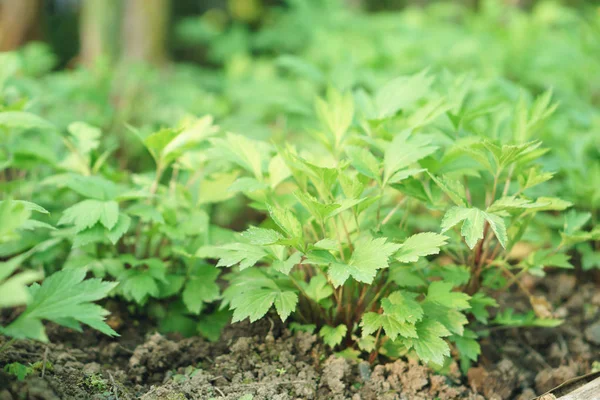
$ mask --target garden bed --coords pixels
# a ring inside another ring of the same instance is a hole
[[[16,341],[0,355],[0,365],[18,362],[27,365],[38,363],[34,370],[22,383],[2,371],[0,399],[126,399],[141,398],[147,400],[170,399],[358,399],[530,399],[547,391],[572,378],[591,372],[600,350],[600,294],[593,282],[577,286],[574,276],[559,274],[537,281],[525,282],[532,286],[536,294],[548,296],[558,315],[567,321],[556,329],[507,328],[490,331],[490,336],[482,341],[482,357],[464,376],[455,362],[447,375],[437,374],[414,359],[403,359],[370,366],[365,361],[358,362],[331,355],[316,336],[305,332],[292,333],[281,325],[276,318],[262,320],[255,324],[243,323],[228,325],[218,342],[211,343],[199,337],[185,338],[156,334],[150,328],[133,324],[125,316],[118,329],[122,336],[113,340],[88,329],[83,335],[60,327],[49,325],[50,345],[28,341]],[[528,300],[513,292],[501,300],[526,309]],[[45,372],[42,367],[44,358],[47,362]]]

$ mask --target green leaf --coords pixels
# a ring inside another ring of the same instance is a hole
[[[291,291],[285,291],[277,294],[274,302],[276,310],[282,321],[285,321],[293,311],[295,311],[298,300],[298,295]]]
[[[437,146],[430,146],[431,139],[423,135],[411,135],[411,131],[406,131],[395,136],[392,141],[386,148],[384,158],[384,183],[388,182],[392,176],[398,171],[409,166],[431,154],[437,149]]]
[[[319,119],[333,135],[336,148],[342,141],[343,137],[352,123],[354,112],[354,102],[352,94],[350,92],[343,94],[330,87],[327,92],[327,101],[321,98],[317,98],[315,105],[317,115]]]
[[[0,126],[7,128],[30,129],[55,130],[57,129],[53,124],[42,118],[34,114],[20,111],[5,111],[0,113]]]
[[[411,271],[411,268],[406,266],[396,266],[391,268],[390,273],[390,279],[400,287],[417,287],[425,285],[425,281],[418,273]]]
[[[271,159],[268,166],[269,180],[271,188],[275,189],[277,186],[291,175],[291,172],[282,156],[278,154]]]
[[[480,346],[476,339],[477,339],[477,335],[473,331],[465,330],[464,332],[464,336],[453,335],[450,339],[456,346],[461,358],[466,358],[473,361],[477,361],[478,356],[481,352]]]
[[[110,230],[114,228],[119,218],[119,207],[117,202],[113,201],[107,201],[109,202],[104,202],[99,220],[100,220],[100,223]]]
[[[204,303],[213,301],[219,299],[220,290],[218,285],[216,282],[220,272],[217,268],[209,265],[202,265],[194,270],[187,283],[182,293],[182,300],[189,311],[194,314],[199,314]]]
[[[220,246],[205,246],[198,249],[195,255],[200,258],[220,258],[217,267],[230,267],[239,263],[241,270],[254,266],[258,261],[267,256],[267,252],[261,247],[254,245],[242,243],[233,243]]]
[[[154,222],[159,224],[163,224],[165,222],[162,214],[154,207],[150,205],[143,203],[136,203],[127,209],[127,213],[131,215],[139,217],[142,221],[147,222]]]
[[[466,191],[463,184],[457,180],[451,179],[445,176],[437,177],[429,173],[429,175],[436,184],[457,206],[462,207],[467,207]]]
[[[323,275],[319,274],[311,278],[310,282],[305,289],[305,291],[309,298],[313,299],[316,303],[327,298],[333,294],[333,288],[329,284],[327,280]]]
[[[471,308],[469,310],[478,321],[484,324],[488,324],[488,319],[489,313],[486,307],[498,307],[497,302],[493,298],[489,297],[479,291],[478,293],[474,294],[469,301]]]
[[[328,271],[330,277],[335,286],[341,285],[351,275],[358,281],[366,283],[371,283],[376,274],[378,269],[389,268],[388,259],[400,246],[392,243],[386,243],[387,238],[363,238],[355,243],[355,249],[348,263],[349,264],[333,263],[330,267]]]
[[[407,345],[412,346],[421,360],[426,363],[432,362],[437,365],[443,365],[445,357],[450,357],[450,349],[447,343],[443,338],[452,334],[440,323],[431,319],[426,319],[417,324],[416,327],[418,338],[416,339],[410,338],[406,340]]]
[[[382,326],[387,336],[393,341],[399,336],[403,338],[416,338],[417,334],[415,326],[408,323],[402,322],[393,316],[389,315],[383,315],[381,320]]]
[[[399,110],[403,110],[412,106],[429,92],[433,79],[432,77],[428,77],[426,71],[410,76],[402,76],[394,79],[386,84],[378,90],[375,96],[374,101],[377,112],[376,119],[384,119],[395,115]]]
[[[146,301],[148,297],[158,297],[160,292],[158,283],[154,277],[147,273],[134,271],[126,278],[120,277],[121,284],[120,289],[126,296],[130,296],[137,304],[143,305]]]
[[[533,167],[528,170],[527,174],[518,177],[519,184],[522,190],[525,190],[538,185],[547,181],[553,178],[554,174],[549,172],[542,172],[537,168]]]
[[[295,265],[299,264],[302,258],[303,254],[299,252],[296,252],[291,255],[285,260],[276,260],[272,265],[274,269],[288,276],[290,272]]]
[[[565,215],[564,220],[564,224],[563,231],[567,236],[575,234],[578,231],[583,228],[586,223],[590,220],[592,216],[590,212],[578,212],[575,210],[569,210]]]
[[[503,248],[505,248],[508,240],[506,228],[504,221],[500,216],[493,214],[488,213],[484,213],[485,218],[494,233],[496,238]]]
[[[231,133],[227,133],[225,139],[219,138],[212,139],[213,149],[211,149],[211,157],[215,159],[223,159],[235,164],[254,174],[255,178],[262,182],[263,178],[262,166],[263,160],[262,154],[265,150],[266,144],[250,139],[245,136]]]
[[[374,312],[368,312],[363,315],[361,320],[362,336],[370,335],[378,330],[382,325],[382,318],[381,320],[382,315]]]
[[[364,238],[364,239],[357,241],[355,249],[350,259],[349,264],[357,267],[362,270],[374,270],[386,268],[388,267],[388,260],[391,255],[399,249],[399,245],[392,243],[386,243],[387,239],[385,238]]]
[[[200,335],[206,338],[211,342],[216,342],[220,339],[222,330],[228,325],[231,319],[231,313],[227,310],[220,310],[206,315],[202,315],[197,325],[197,328]]]
[[[329,347],[333,348],[341,343],[347,332],[347,327],[344,325],[338,325],[337,327],[333,327],[325,325],[321,328],[319,332],[319,336],[323,338],[324,343],[328,345]]]
[[[127,214],[120,213],[116,224],[113,228],[108,231],[106,235],[112,244],[116,244],[121,237],[127,232],[131,223],[131,218],[126,215]]]
[[[86,272],[84,269],[70,269],[57,272],[45,279],[41,286],[36,284],[32,285],[30,289],[32,300],[23,313],[12,323],[3,329],[3,334],[17,338],[28,338],[46,342],[48,339],[44,332],[42,320],[47,320],[72,327],[80,330],[80,322],[110,336],[118,336],[116,332],[103,321],[109,312],[92,302],[103,299],[118,283],[113,282],[103,282],[98,279],[92,279],[84,280]]]
[[[80,156],[88,156],[92,150],[94,150],[98,148],[100,144],[100,138],[102,134],[99,129],[84,122],[72,122],[67,128],[72,138],[72,142]],[[87,161],[85,166],[89,166],[89,161]]]
[[[372,334],[382,327],[386,334],[392,341],[396,340],[398,336],[405,338],[416,338],[417,336],[416,330],[414,325],[401,321],[392,315],[379,314],[372,312],[364,314],[361,324],[363,336]]]
[[[470,301],[470,296],[464,293],[457,292],[453,292],[451,283],[440,281],[435,281],[430,284],[426,300],[432,302],[437,303],[446,307],[459,310],[462,310],[470,308],[469,299]]]
[[[386,314],[392,315],[401,322],[407,322],[413,324],[422,319],[424,314],[421,304],[415,300],[417,294],[406,291],[397,291],[392,293],[386,298],[382,299],[382,306]]]
[[[274,222],[281,228],[288,238],[302,238],[303,234],[302,226],[298,220],[291,211],[285,209],[269,207],[269,212]]]
[[[429,301],[425,301],[422,305],[425,315],[430,319],[437,321],[443,325],[451,332],[458,335],[462,335],[464,331],[464,326],[468,323],[468,319],[464,314],[457,310],[436,302]]]
[[[62,225],[73,224],[78,232],[95,225],[100,219],[104,212],[104,202],[97,200],[88,199],[74,205],[66,209],[58,222],[58,225]]]
[[[242,237],[249,241],[252,245],[269,245],[273,244],[282,239],[282,235],[279,232],[269,229],[258,228],[252,226],[242,233]]]
[[[248,177],[241,177],[231,184],[231,185],[227,190],[234,193],[239,192],[247,193],[251,193],[256,191],[265,189],[269,187],[267,184],[261,182],[254,178]]]
[[[476,208],[452,207],[445,214],[441,224],[442,234],[463,220],[464,222],[461,231],[462,236],[464,237],[469,248],[473,249],[478,241],[483,238],[484,226],[484,218],[483,211]]]
[[[453,207],[446,212],[441,224],[442,234],[460,222],[464,221],[461,229],[461,233],[470,249],[473,249],[479,240],[483,239],[485,221],[488,222],[497,239],[504,248],[506,247],[507,237],[506,228],[504,222],[500,216],[488,213],[477,208]]]
[[[310,213],[317,221],[324,221],[336,211],[336,209],[340,208],[340,204],[332,203],[328,204],[319,202],[318,200],[309,194],[303,192],[299,190],[294,192],[294,195],[298,200]]]
[[[394,256],[398,261],[403,263],[416,262],[421,257],[439,253],[440,247],[446,244],[448,237],[443,235],[431,232],[424,232],[426,233],[421,233],[408,237],[400,246],[400,248]]]
[[[344,149],[350,160],[351,165],[360,173],[375,180],[380,181],[380,163],[370,151],[364,148],[356,146],[348,146]]]
[[[45,276],[42,271],[23,271],[12,276],[7,279],[0,277],[0,293],[4,294],[0,297],[0,308],[13,307],[24,305],[30,303],[31,299],[31,296],[27,286],[33,282],[40,280]],[[0,270],[2,273],[9,269],[9,263],[16,258],[10,260],[5,262],[0,262]],[[10,275],[12,271],[7,274]]]
[[[262,288],[258,289],[253,289],[244,295],[233,298],[231,303],[231,307],[234,311],[233,315],[232,322],[239,322],[249,317],[251,323],[263,317],[269,310],[278,296],[279,292],[275,290],[266,288]]]

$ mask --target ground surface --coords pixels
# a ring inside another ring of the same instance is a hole
[[[198,399],[354,399],[531,399],[569,379],[590,372],[594,361],[600,361],[600,292],[593,283],[577,284],[574,277],[559,275],[528,283],[536,294],[544,294],[555,308],[555,313],[567,320],[561,327],[552,329],[496,329],[482,341],[483,354],[478,365],[471,368],[465,377],[455,364],[449,376],[437,375],[414,360],[400,360],[372,366],[329,355],[316,336],[301,332],[292,334],[281,326],[267,320],[251,325],[244,323],[227,327],[218,343],[210,343],[200,338],[185,339],[158,335],[142,327],[124,326],[118,339],[113,341],[87,330],[83,335],[60,328],[49,326],[50,345],[17,341],[0,355],[0,367],[12,362],[19,362],[28,365],[47,359],[47,369],[39,368],[21,383],[4,372],[0,372],[0,400],[33,399],[126,399],[163,400]],[[499,299],[513,307],[527,309],[527,298],[514,294]]]

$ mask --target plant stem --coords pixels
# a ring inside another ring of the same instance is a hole
[[[369,357],[369,363],[372,364],[375,362],[378,353],[380,337],[382,329],[382,326],[380,326],[376,334],[375,341],[375,347],[373,351],[371,353]]]

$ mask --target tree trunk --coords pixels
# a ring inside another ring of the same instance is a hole
[[[40,0],[0,0],[0,51],[10,51],[18,48],[39,33]]]
[[[121,0],[83,0],[81,9],[80,20],[80,62],[87,66],[92,66],[99,58],[105,58],[109,61],[113,61],[117,57],[118,51],[118,47],[120,20],[120,8]]]
[[[167,41],[168,28],[170,17],[170,0],[125,0],[125,12],[123,20],[123,45],[121,51],[121,58],[125,61],[147,62],[157,65],[163,64],[168,60],[166,47]]]

